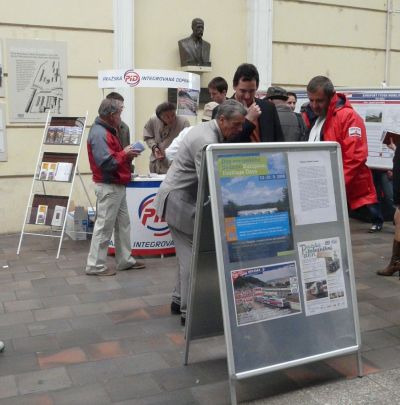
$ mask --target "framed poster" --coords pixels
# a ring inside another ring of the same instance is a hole
[[[21,40],[9,39],[7,43],[8,68],[10,109],[9,114],[10,122],[45,122],[49,110],[55,115],[67,115],[67,42],[28,40]]]

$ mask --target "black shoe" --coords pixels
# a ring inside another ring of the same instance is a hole
[[[175,302],[171,302],[171,314],[178,315],[182,314],[181,313],[180,309],[180,305]]]
[[[181,319],[181,325],[184,326],[185,326],[186,320],[186,316],[181,315],[180,321]]]
[[[382,230],[383,226],[383,224],[373,224],[369,230],[368,229],[368,233],[373,233],[380,232]]]

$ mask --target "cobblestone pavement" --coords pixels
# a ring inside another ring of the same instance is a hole
[[[178,317],[170,314],[169,307],[176,263],[175,257],[144,259],[147,269],[121,272],[114,277],[90,277],[85,275],[84,267],[89,245],[88,241],[64,241],[60,259],[56,260],[56,242],[49,238],[25,237],[20,256],[16,254],[19,235],[0,235],[0,338],[6,342],[6,350],[0,357],[0,404],[22,405],[83,404],[131,404],[150,405],[212,404],[221,405],[230,403],[225,344],[223,336],[191,342],[190,364],[183,367],[184,338]],[[308,404],[400,404],[400,283],[397,277],[384,278],[375,275],[376,270],[385,266],[390,256],[393,234],[393,225],[386,223],[382,233],[367,234],[368,224],[350,221],[363,346],[364,378],[356,378],[356,360],[354,355],[311,364],[265,375],[238,383],[238,397],[241,403],[256,405]]]

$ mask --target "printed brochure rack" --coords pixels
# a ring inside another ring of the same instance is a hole
[[[88,111],[84,117],[66,117],[54,116],[49,112],[47,117],[32,183],[17,251],[19,255],[24,235],[42,236],[56,238],[60,238],[57,253],[58,259],[65,231],[67,215],[69,208],[76,175],[80,175],[77,167],[82,145],[82,138],[85,130]],[[91,206],[92,206],[86,189],[81,178],[81,183]],[[42,227],[37,231],[34,226],[38,225]],[[58,187],[54,188],[57,183]]]

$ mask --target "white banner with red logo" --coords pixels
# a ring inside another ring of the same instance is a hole
[[[153,207],[153,202],[156,194],[161,183],[161,179],[147,178],[139,178],[128,184],[126,191],[126,195],[129,214],[131,227],[131,233],[132,255],[151,255],[175,253],[175,247],[167,223],[158,218]],[[114,253],[114,245],[113,240],[110,243],[109,252]]]
[[[170,88],[186,88],[200,91],[200,76],[197,74],[179,71],[161,70],[135,69],[118,69],[116,70],[107,70],[98,72],[98,84],[99,88],[113,88],[136,87]]]

